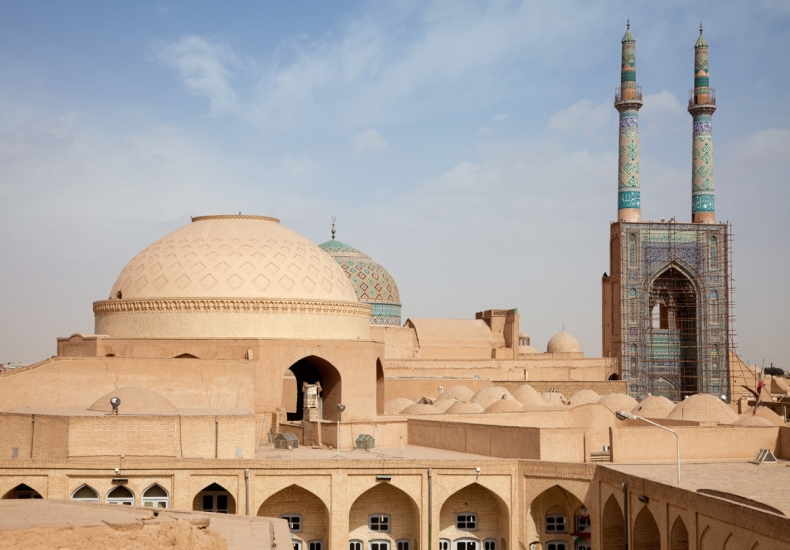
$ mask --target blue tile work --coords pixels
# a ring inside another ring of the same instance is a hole
[[[727,226],[722,224],[640,223],[620,222],[621,270],[622,372],[632,395],[659,394],[679,401],[684,393],[691,392],[688,381],[696,376],[696,391],[718,395],[728,394],[729,353],[728,330],[729,317],[727,255]],[[696,321],[694,337],[690,338],[675,326],[654,329],[650,301],[664,291],[657,280],[663,273],[673,268],[678,271],[679,280],[689,291],[684,295],[694,309]]]
[[[343,269],[353,286],[358,299],[362,302],[370,303],[372,307],[371,324],[397,326],[401,326],[401,307],[399,291],[395,280],[387,270],[364,253],[342,242],[333,239],[318,246],[333,257]]]

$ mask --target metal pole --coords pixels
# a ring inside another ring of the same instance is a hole
[[[432,545],[432,526],[433,528],[432,519],[432,468],[428,468],[428,534],[428,549],[433,550]]]
[[[628,513],[628,488],[627,483],[623,483],[621,486],[623,492],[624,502],[623,515],[624,513],[624,550],[628,550],[629,546],[628,542],[629,536]]]
[[[644,421],[656,427],[660,428],[673,434],[676,438],[677,465],[677,480],[679,486],[680,484],[680,457],[679,438],[678,434],[674,431],[640,416],[632,415],[636,418]]]
[[[338,419],[336,424],[337,426],[336,444],[337,452],[337,457],[339,460],[340,456],[340,451],[339,446],[340,448],[340,441],[339,428],[340,418],[338,414]]]

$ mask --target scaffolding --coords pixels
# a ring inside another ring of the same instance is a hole
[[[730,224],[695,224],[671,222],[622,222],[620,263],[621,299],[621,371],[632,395],[662,395],[676,401],[696,393],[709,393],[729,399],[731,393],[730,356],[735,350],[734,288],[732,274],[732,230]]]

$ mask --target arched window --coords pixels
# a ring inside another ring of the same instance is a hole
[[[235,502],[230,493],[217,483],[212,483],[200,492],[193,503],[193,509],[206,512],[225,513],[235,513]]]
[[[25,484],[20,484],[6,493],[2,498],[5,499],[42,499],[42,497],[36,490]]]
[[[169,508],[169,496],[166,490],[158,484],[154,484],[144,491],[142,495],[142,505],[146,507],[161,508]]]
[[[558,540],[547,541],[545,548],[547,550],[568,550],[568,544],[566,541]]]
[[[368,525],[370,531],[377,532],[390,532],[390,516],[387,514],[373,514],[369,516]]]
[[[375,541],[370,541],[369,546],[369,550],[390,550],[390,542],[386,540],[373,540]]]
[[[717,238],[714,236],[710,238],[709,245],[709,249],[710,269],[718,269],[718,261]]]
[[[719,305],[718,301],[719,297],[718,292],[713,291],[710,298],[711,302],[711,323],[717,323],[719,322],[718,318],[719,314]]]
[[[637,289],[633,287],[629,289],[629,319],[632,324],[637,322]]]
[[[74,500],[86,502],[99,502],[99,496],[97,492],[88,485],[82,485],[76,490],[72,494],[71,499]]]
[[[353,540],[349,541],[349,550],[362,550],[362,541],[358,540]]]
[[[482,546],[483,550],[497,550],[497,540],[493,538],[486,538],[488,539],[484,539]]]
[[[439,550],[450,550],[450,545],[451,543],[449,539],[440,539],[439,542]]]
[[[464,538],[453,541],[453,550],[479,550],[479,543],[476,539],[468,538]]]
[[[411,550],[411,544],[409,539],[401,539],[396,542],[396,549],[399,550]]]
[[[108,494],[106,500],[107,503],[122,505],[134,505],[134,494],[125,486],[121,485],[111,490]]]
[[[456,514],[456,529],[464,531],[477,531],[477,514],[464,512],[462,513]]]
[[[636,259],[637,255],[636,250],[636,237],[632,233],[629,237],[629,264],[632,268],[636,266]]]
[[[323,541],[321,540],[312,540],[308,542],[308,550],[323,550]]]
[[[548,514],[545,519],[545,529],[546,533],[563,533],[567,532],[567,523],[566,516],[562,514]]]

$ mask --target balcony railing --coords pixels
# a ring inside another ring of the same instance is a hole
[[[634,88],[627,88],[617,87],[615,94],[615,102],[627,101],[631,100],[635,100],[642,101],[642,87],[638,85]]]
[[[694,89],[689,90],[688,103],[689,107],[692,107],[696,105],[716,105],[715,89],[712,88],[708,88],[708,94],[696,94]]]

